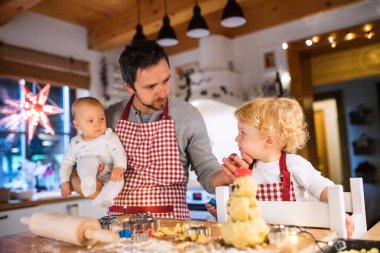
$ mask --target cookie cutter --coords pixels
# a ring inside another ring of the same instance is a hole
[[[138,231],[137,233],[137,231],[132,234],[132,241],[135,243],[140,243],[148,241],[149,237],[149,235],[147,231]]]
[[[102,229],[111,230],[117,230],[116,225],[118,228],[118,220],[117,216],[104,216],[99,219],[99,223],[100,223]]]
[[[188,229],[187,229],[186,233],[187,235],[191,235],[193,234],[198,235],[202,234],[206,236],[206,238],[209,238],[211,235],[211,231],[210,227],[206,226],[193,226]]]
[[[130,225],[132,234],[140,232],[148,232],[148,236],[152,238],[153,231],[157,231],[161,226],[160,220],[159,219],[148,214],[144,214],[140,215],[134,215],[129,217],[128,221]]]

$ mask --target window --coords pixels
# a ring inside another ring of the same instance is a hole
[[[70,115],[72,102],[74,98],[74,91],[67,86],[57,87],[51,86],[46,104],[57,106],[63,109],[63,113],[48,116],[51,125],[55,132],[54,136],[47,132],[45,128],[38,124],[34,133],[33,137],[29,142],[27,132],[27,124],[24,119],[20,119],[14,107],[10,106],[6,101],[22,101],[24,96],[17,80],[0,78],[0,150],[0,187],[19,188],[36,188],[38,191],[59,189],[59,175],[58,170],[64,154],[69,144],[71,136],[76,132],[71,123]],[[44,84],[26,82],[25,86],[35,95],[46,85]]]

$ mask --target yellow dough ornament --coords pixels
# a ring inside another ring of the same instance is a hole
[[[256,198],[257,188],[257,184],[251,176],[251,170],[247,169],[240,169],[240,168],[235,171],[237,177],[234,181],[232,187],[232,192],[228,203],[227,210],[229,217],[228,221],[222,225],[221,234],[223,239],[226,244],[231,245],[239,249],[243,249],[249,247],[254,247],[265,242],[270,229],[260,216],[260,209]]]

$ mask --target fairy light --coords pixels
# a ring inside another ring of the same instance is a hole
[[[351,32],[347,33],[344,37],[344,39],[348,41],[351,40],[355,39],[357,37],[355,33]]]
[[[312,39],[311,39],[314,44],[318,43],[320,41],[320,37],[318,36],[313,36]]]
[[[311,46],[313,44],[312,40],[308,39],[305,41],[305,43],[307,46]]]
[[[367,39],[371,39],[375,34],[374,32],[370,31],[368,31],[368,33],[367,31],[365,35]]]
[[[373,25],[371,24],[365,24],[363,28],[363,31],[366,32],[372,31],[373,27]]]
[[[288,49],[288,43],[284,42],[282,44],[282,49],[284,49],[284,50]]]

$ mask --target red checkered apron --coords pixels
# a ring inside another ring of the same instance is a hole
[[[128,121],[129,112],[132,105],[133,95],[124,110],[122,117],[118,122],[115,130],[125,148],[127,156],[127,168],[124,175],[125,183],[123,190],[114,201],[114,206],[110,207],[109,212],[110,215],[123,214],[134,214],[151,213],[153,216],[166,218],[185,219],[189,219],[189,210],[186,201],[186,187],[187,179],[182,164],[180,160],[174,125],[174,121],[170,117],[168,111],[168,106],[165,106],[163,114],[159,115],[156,122],[140,124]]]
[[[280,160],[280,175],[281,181],[280,183],[262,184],[258,184],[257,199],[261,201],[296,201],[293,183],[290,178],[290,173],[287,169],[286,162],[286,154],[282,153]]]

